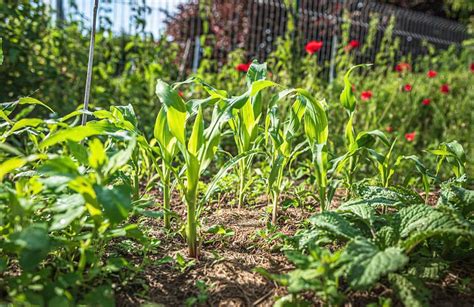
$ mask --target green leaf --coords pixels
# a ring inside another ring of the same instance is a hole
[[[344,88],[340,96],[340,101],[342,105],[345,109],[351,113],[354,111],[356,103],[356,99],[353,93],[352,89],[352,85],[350,81],[350,75],[355,68],[363,67],[367,67],[371,65],[369,64],[361,64],[359,65],[353,66],[348,70],[344,76]]]
[[[175,109],[179,112],[186,113],[186,106],[183,100],[179,95],[178,92],[165,82],[159,79],[156,86],[156,93],[160,100],[162,104],[166,105],[167,108],[171,108]]]
[[[89,165],[93,168],[97,170],[101,168],[106,162],[108,158],[104,147],[102,143],[98,138],[94,138],[90,143],[89,141],[89,155],[88,159]]]
[[[137,127],[138,126],[137,117],[134,110],[132,105],[130,104],[129,104],[125,106],[113,106],[111,107],[112,113],[116,113],[115,112],[116,109],[122,115],[123,119],[129,122],[135,127]]]
[[[11,172],[12,171],[18,169],[22,167],[27,163],[27,159],[23,158],[12,158],[0,164],[0,182],[3,180],[4,176]]]
[[[89,122],[84,126],[79,126],[61,130],[52,135],[48,136],[39,146],[41,150],[42,149],[66,141],[80,142],[86,138],[97,135],[105,134],[109,132],[116,132],[118,129],[114,125],[110,124],[106,119],[102,121],[93,121]]]
[[[426,257],[418,256],[415,260],[410,262],[410,266],[407,273],[413,276],[423,279],[436,281],[443,277],[443,276],[449,268],[449,262],[439,258]]]
[[[59,198],[54,205],[53,210],[57,212],[53,217],[49,230],[51,231],[60,230],[65,228],[70,225],[73,221],[81,216],[86,211],[84,198],[79,194],[74,194],[72,195],[65,195]]]
[[[69,141],[68,140],[67,145],[69,150],[72,156],[80,163],[84,165],[88,165],[88,153],[85,147],[80,143]]]
[[[259,80],[263,80],[266,78],[267,72],[267,64],[265,63],[259,64],[258,61],[254,60],[250,66],[247,72],[246,78],[249,85]]]
[[[23,97],[19,99],[18,104],[23,105],[39,105],[49,110],[53,113],[54,113],[54,110],[42,102],[34,98],[30,97]]]
[[[169,128],[171,132],[177,139],[181,144],[185,145],[185,135],[186,113],[186,105],[182,99],[174,89],[162,80],[157,80],[156,93],[163,105],[165,105],[167,110],[166,114],[167,116],[167,121]]]
[[[44,121],[38,118],[24,118],[26,119],[22,119],[16,122],[15,123],[11,129],[7,132],[7,135],[10,135],[17,131],[26,127],[36,127]]]
[[[49,251],[50,239],[48,235],[47,228],[42,224],[32,224],[20,232],[17,237],[14,241],[15,244],[21,248],[20,255],[20,264],[23,269],[30,271],[36,268],[37,265],[45,258]]]
[[[328,139],[328,121],[326,113],[325,108],[326,103],[324,99],[320,100],[316,100],[310,93],[304,90],[300,89],[298,91],[300,98],[304,98],[306,105],[306,110],[304,115],[304,119],[305,131],[306,135],[311,142],[315,142],[319,144],[325,144]]]
[[[63,156],[45,161],[44,164],[39,167],[38,171],[42,174],[46,174],[49,176],[53,176],[57,175],[62,176],[73,178],[79,175],[78,167],[74,161],[68,156]]]
[[[349,243],[346,247],[341,257],[342,261],[347,263],[347,278],[351,286],[357,289],[369,289],[382,277],[386,276],[388,273],[395,272],[401,269],[407,264],[409,259],[400,248],[391,247],[381,250],[373,243],[364,238],[357,238]]]
[[[383,188],[385,187],[361,185],[357,188],[357,192],[361,199],[356,199],[350,202],[355,203],[366,203],[372,206],[392,206],[396,207],[403,206],[408,206],[414,204],[421,204],[425,201],[416,193],[407,189],[404,189],[395,187]]]
[[[376,213],[374,208],[371,206],[365,203],[355,202],[346,202],[337,208],[336,212],[351,213],[358,217],[368,224],[368,225],[372,225],[375,221],[375,217]]]
[[[413,276],[406,276],[398,274],[392,273],[388,276],[391,284],[396,294],[404,306],[409,306],[418,307],[429,306],[430,292],[417,277]]]
[[[468,190],[454,184],[443,184],[441,188],[440,195],[439,200],[438,198],[437,206],[447,206],[453,208],[460,211],[463,216],[467,216],[474,211],[474,190]]]
[[[158,143],[161,149],[163,157],[168,163],[170,163],[175,150],[175,145],[177,140],[172,134],[169,128],[167,121],[167,117],[165,108],[161,108],[159,113],[156,119],[154,129],[154,136]]]
[[[337,237],[341,237],[345,239],[350,239],[354,238],[358,236],[363,236],[363,233],[358,229],[352,226],[349,221],[345,219],[342,215],[335,212],[330,211],[326,211],[319,214],[317,214],[309,218],[309,222],[316,228],[325,230]]]
[[[470,223],[459,216],[453,209],[445,208],[434,208],[428,205],[420,204],[401,209],[397,214],[400,220],[399,230],[401,239],[406,239],[401,242],[402,247],[409,251],[421,242],[433,236],[460,235],[470,238],[474,238],[474,226]]]
[[[167,114],[167,120],[168,126],[171,132],[177,139],[181,144],[185,145],[186,143],[185,133],[186,119],[186,114],[185,112],[181,112],[174,108],[173,107],[169,107],[166,114]]]
[[[129,142],[129,143],[125,149],[121,150],[116,153],[111,157],[110,158],[107,164],[104,169],[105,173],[110,175],[114,173],[128,163],[131,158],[134,151],[136,147],[136,138],[133,137]]]
[[[129,186],[125,185],[119,185],[115,186],[103,187],[98,185],[94,185],[94,190],[97,196],[97,200],[102,206],[104,210],[105,216],[113,223],[118,223],[122,221],[127,218],[128,214],[132,207],[131,196],[131,191]]]
[[[360,132],[357,136],[355,140],[355,145],[357,145],[357,148],[363,148],[361,147],[369,148],[375,144],[376,139],[378,139],[382,141],[386,146],[390,147],[391,144],[387,137],[382,131],[378,130],[371,130],[373,131],[368,131]],[[353,150],[356,148],[350,148]]]
[[[188,146],[188,152],[196,157],[200,149],[204,142],[204,125],[202,116],[202,109],[203,108],[199,107],[199,110],[195,120],[189,141]]]

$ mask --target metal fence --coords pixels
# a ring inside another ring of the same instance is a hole
[[[212,57],[224,63],[228,53],[237,48],[243,48],[249,58],[257,58],[263,61],[277,46],[277,38],[285,34],[290,10],[282,0],[102,0],[99,14],[101,27],[108,28],[117,33],[152,35],[156,37],[164,34],[177,42],[188,56],[188,66],[196,66],[203,51],[203,45],[212,46]],[[452,45],[459,46],[468,36],[465,26],[456,22],[433,16],[367,0],[295,0],[295,31],[298,42],[297,49],[309,40],[321,40],[325,43],[319,54],[320,60],[329,60],[335,56],[334,51],[342,43],[343,25],[349,25],[349,39],[361,42],[362,46],[355,51],[357,61],[372,62],[381,46],[383,36],[390,24],[390,20],[394,17],[393,38],[399,37],[397,56],[409,55],[416,56],[427,52],[426,42],[438,49],[444,49]],[[58,18],[68,18],[82,21],[87,26],[91,13],[93,0],[46,0],[56,9]],[[366,42],[370,26],[376,18],[376,30],[372,35],[372,42]],[[200,39],[205,34],[206,40]]]

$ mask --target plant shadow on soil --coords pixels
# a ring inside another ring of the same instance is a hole
[[[207,287],[205,299],[198,306],[272,306],[276,297],[287,294],[284,288],[265,278],[254,270],[258,267],[263,268],[272,273],[284,273],[294,268],[279,249],[280,239],[270,240],[266,236],[257,235],[257,231],[266,230],[266,200],[262,200],[256,206],[239,209],[233,208],[225,203],[214,204],[202,213],[202,229],[218,224],[234,232],[232,236],[224,237],[205,233],[200,258],[189,267],[182,270],[170,263],[160,264],[160,260],[167,256],[175,257],[178,253],[186,257],[187,251],[185,241],[178,233],[171,234],[164,231],[161,219],[143,217],[140,223],[150,230],[149,234],[161,241],[158,249],[147,255],[149,263],[135,278],[125,285],[116,289],[117,306],[135,306],[143,304],[166,306],[184,306],[189,298],[199,296],[200,292],[196,284],[197,279],[204,282]],[[455,265],[445,279],[430,286],[432,293],[432,304],[438,306],[474,306],[473,286],[467,286],[471,289],[465,294],[454,291],[461,280],[474,279],[473,262],[469,264],[461,263]],[[288,208],[280,213],[277,232],[289,236],[293,235],[304,220],[316,212],[303,208]],[[370,303],[378,303],[380,297],[391,297],[396,302],[391,290],[380,284],[371,291],[348,293],[347,300],[350,306],[364,306]],[[172,207],[183,220],[185,216],[185,207],[179,200],[179,196],[175,195]],[[132,253],[124,256],[137,262],[141,261],[140,257]],[[310,294],[307,298],[314,302],[315,307],[323,303]],[[339,194],[331,206],[337,206],[343,196]]]

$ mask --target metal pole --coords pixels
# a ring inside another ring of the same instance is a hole
[[[61,26],[65,18],[63,2],[63,0],[56,0],[56,10],[57,24]]]
[[[329,80],[330,83],[334,83],[333,82],[335,78],[335,62],[337,54],[337,52],[338,38],[336,33],[334,33],[333,37],[332,46],[330,63]]]
[[[87,115],[85,112],[87,112],[89,103],[90,91],[92,75],[93,58],[95,42],[96,26],[97,13],[99,5],[99,0],[95,0],[94,4],[92,26],[90,44],[88,61],[88,65],[86,81],[84,101],[84,108],[83,106],[84,113],[82,115],[82,120],[81,124],[85,126],[87,119]]]

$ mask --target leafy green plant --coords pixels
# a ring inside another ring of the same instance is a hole
[[[309,289],[326,301],[334,303],[332,296],[327,296],[327,285],[319,283],[317,272],[337,272],[340,274],[323,280],[327,282],[332,280],[333,294],[340,290],[339,284],[344,279],[352,290],[368,290],[378,282],[388,283],[392,286],[401,301],[406,305],[426,305],[430,296],[423,282],[433,279],[438,279],[449,266],[449,252],[461,255],[472,254],[472,239],[474,235],[474,226],[469,217],[472,213],[472,192],[462,188],[459,181],[451,181],[442,186],[442,196],[435,207],[425,204],[417,194],[408,190],[366,186],[359,187],[359,197],[343,204],[334,211],[326,211],[315,215],[309,219],[310,224],[309,228],[300,232],[295,238],[293,248],[305,261],[294,262],[298,268],[287,275],[271,277],[288,286],[289,292],[297,294]],[[344,245],[338,251],[336,261],[329,267],[320,260],[322,256],[314,258],[314,253],[321,255],[332,255],[323,248],[334,242]],[[391,211],[381,211],[377,209],[383,206],[391,207]],[[291,284],[296,282],[297,288]]]
[[[0,187],[0,227],[2,231],[1,249],[6,270],[19,265],[21,272],[18,276],[9,276],[3,285],[12,301],[19,304],[71,304],[82,293],[86,304],[96,299],[114,303],[110,287],[105,281],[102,285],[99,277],[108,275],[110,266],[103,266],[102,262],[106,257],[106,245],[117,237],[131,238],[143,244],[144,250],[148,249],[145,237],[135,224],[122,224],[134,210],[133,202],[134,192],[134,183],[124,179],[135,171],[133,154],[143,138],[137,133],[133,111],[130,107],[114,108],[109,111],[94,112],[95,119],[83,126],[76,126],[66,123],[73,118],[77,124],[80,112],[74,112],[58,120],[39,120],[27,118],[18,119],[9,117],[6,123],[9,128],[3,133],[2,144],[3,153],[0,168],[2,183]],[[10,117],[14,108],[44,105],[35,99],[25,98],[12,104],[3,105],[3,114]],[[31,146],[10,150],[10,142],[20,144],[17,137],[25,137]],[[130,269],[124,262],[122,268]]]

